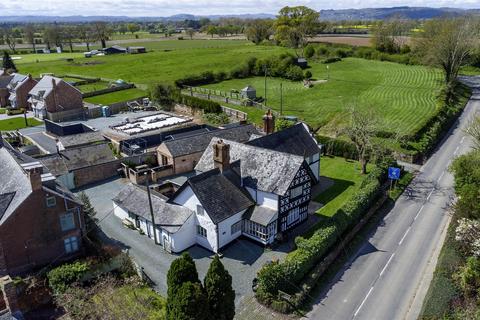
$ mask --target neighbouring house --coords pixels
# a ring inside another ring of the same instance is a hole
[[[112,151],[107,143],[101,143],[68,148],[64,150],[60,150],[56,153],[45,156],[38,159],[44,166],[48,168],[51,173],[69,189],[73,189],[110,178],[118,174],[121,164],[121,160],[115,158]]]
[[[157,148],[157,152],[158,164],[163,166],[168,165],[173,165],[173,170],[174,174],[178,174],[188,172],[193,170],[213,137],[217,137],[238,142],[244,143],[250,140],[253,134],[254,136],[260,134],[254,125],[240,125],[236,127],[208,132],[202,132],[196,135],[165,141]]]
[[[146,228],[151,228],[150,235],[154,229],[163,236],[157,238],[158,244],[178,252],[196,244],[200,245],[214,252],[218,252],[229,243],[242,235],[266,245],[271,244],[279,233],[285,232],[308,219],[308,207],[311,197],[311,188],[315,178],[309,166],[303,157],[213,137],[195,168],[198,174],[187,179],[180,188],[176,189],[173,194],[167,201],[167,197],[157,197],[175,209],[168,212],[168,216],[175,215],[178,208],[185,208],[194,213],[178,228],[183,232],[174,235],[168,234],[165,238],[162,227],[152,222],[151,216],[141,210],[148,210],[146,194],[137,208],[125,208],[126,197],[133,192],[128,189],[121,192],[122,204],[118,202],[119,197],[114,199],[114,206],[125,207],[117,213],[120,218],[135,222],[134,227],[142,228],[142,224],[136,222],[137,217],[143,217]],[[167,213],[158,213],[154,208],[154,215]],[[181,242],[182,246],[172,244]]]
[[[84,115],[82,94],[78,89],[59,78],[51,76],[44,76],[29,92],[29,102],[30,102],[35,116],[44,120],[44,118],[55,121],[60,121],[69,120],[82,117]]]
[[[114,45],[108,48],[102,49],[102,51],[106,54],[122,54],[127,53],[127,48],[116,45]]]
[[[13,76],[7,74],[5,75],[1,75],[0,73],[0,107],[1,107],[5,108],[8,104],[8,100],[9,94],[8,86],[13,77]]]
[[[128,47],[126,48],[128,53],[131,54],[137,54],[146,53],[146,48],[144,47],[138,46],[134,46],[136,47]]]
[[[318,143],[309,130],[308,126],[303,123],[297,123],[297,124],[289,128],[260,137],[246,142],[249,145],[273,150],[281,152],[288,153],[303,157],[309,166],[317,181],[319,180],[320,174],[320,156],[321,150]],[[266,131],[269,131],[271,126],[274,126],[274,124],[267,127]]]
[[[82,240],[85,230],[85,225],[81,203],[47,171],[45,167],[39,162],[15,151],[7,142],[0,140],[0,174],[2,181],[0,185],[0,276],[11,275],[22,275],[54,261],[58,262],[72,258],[82,253]]]
[[[31,105],[29,101],[29,92],[38,82],[31,77],[31,75],[25,75],[14,73],[13,77],[8,85],[9,97],[9,103],[11,107],[16,109],[23,108],[29,110],[31,109]]]

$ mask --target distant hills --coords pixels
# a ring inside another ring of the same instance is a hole
[[[429,19],[444,16],[456,16],[468,14],[480,15],[480,9],[439,8],[421,7],[392,7],[390,8],[371,8],[357,9],[323,10],[320,11],[321,19],[330,21],[347,20],[381,20],[396,16],[412,19]],[[273,19],[276,15],[265,13],[257,14],[234,14],[216,15],[200,16],[189,14],[179,14],[167,17],[139,17],[117,16],[44,16],[40,15],[36,16],[0,16],[0,23],[19,23],[23,22],[40,23],[56,22],[63,23],[69,23],[100,21],[122,22],[135,21],[144,21],[148,22],[159,21],[174,21],[197,20],[204,17],[213,20],[224,18],[259,19]]]

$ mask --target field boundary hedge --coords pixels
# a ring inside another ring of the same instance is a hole
[[[274,262],[263,267],[258,274],[258,287],[256,293],[257,300],[277,311],[287,313],[299,307],[318,279],[342,249],[346,245],[368,220],[385,199],[383,182],[386,178],[386,170],[377,167],[365,177],[358,192],[353,195],[338,211],[332,218],[324,220],[314,227],[314,232],[309,238],[299,237],[295,239],[297,249],[288,254],[284,262]],[[342,238],[340,243],[334,248],[335,243]],[[285,293],[291,298],[285,300]]]

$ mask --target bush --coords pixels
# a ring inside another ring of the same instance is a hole
[[[227,124],[230,122],[230,119],[227,114],[226,114],[222,112],[222,113],[215,114],[217,113],[206,113],[203,115],[204,121],[215,126],[217,126]]]
[[[312,58],[314,56],[315,52],[315,50],[313,46],[312,45],[308,45],[305,49],[304,53],[306,58]]]
[[[12,115],[17,115],[22,114],[26,111],[25,110],[24,108],[17,109],[13,109],[7,108],[7,112],[6,110],[7,115],[11,116]]]
[[[222,111],[220,104],[214,101],[206,100],[195,97],[182,95],[184,96],[179,97],[179,102],[188,106],[189,106],[194,109],[198,109],[203,111],[205,113],[221,113]]]
[[[53,292],[57,294],[65,292],[71,284],[79,282],[83,277],[89,270],[89,266],[84,262],[74,262],[76,263],[62,265],[48,272],[47,276],[49,283],[50,288],[52,288]]]
[[[349,199],[331,219],[320,222],[313,234],[310,238],[296,237],[295,242],[298,249],[288,254],[284,262],[265,265],[258,273],[258,289],[256,295],[261,301],[271,304],[277,297],[279,290],[292,294],[296,292],[299,284],[313,267],[319,263],[337,241],[342,234],[358,223],[361,217],[378,197],[381,191],[381,185],[385,177],[385,169],[380,168],[376,168],[369,173],[362,182],[361,187],[358,192]]]
[[[312,75],[311,71],[307,70],[304,75],[304,78],[307,79],[311,79],[313,75]]]
[[[327,58],[322,61],[323,64],[328,64],[338,62],[343,60],[339,57],[329,57],[331,58]]]
[[[319,135],[317,138],[318,142],[322,144],[323,146],[322,150],[324,154],[338,156],[343,157],[349,159],[353,159],[358,160],[358,153],[355,145],[348,141]]]
[[[316,54],[320,56],[325,56],[329,55],[329,51],[330,52],[328,48],[324,46],[319,46],[321,47],[318,47]]]

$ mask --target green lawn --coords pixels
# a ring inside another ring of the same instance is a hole
[[[65,53],[57,54],[59,53],[41,54],[28,54],[18,55],[12,54],[12,57],[18,57],[22,58],[18,60],[14,60],[15,64],[19,67],[19,71],[23,73],[27,73],[21,66],[25,64],[29,64],[33,63],[38,64],[46,62],[58,61],[62,61],[67,62],[64,60],[71,58],[80,58],[84,57],[83,53],[79,52],[74,52],[72,53]],[[42,71],[46,73],[51,71]]]
[[[110,104],[132,100],[146,96],[147,94],[146,92],[137,88],[132,88],[130,89],[118,91],[111,93],[100,95],[84,99],[84,101],[94,104],[110,105]]]
[[[47,72],[60,75],[67,74],[75,74],[93,77],[99,77],[111,79],[120,79],[138,84],[149,84],[159,82],[171,82],[186,75],[195,74],[208,70],[217,71],[228,71],[252,56],[263,57],[287,51],[285,48],[270,46],[256,46],[245,41],[227,40],[170,40],[144,43],[138,43],[134,45],[145,45],[148,49],[154,47],[157,51],[134,55],[123,54],[88,58],[76,58],[73,63],[64,60],[48,61],[41,63],[23,63],[18,66],[21,73],[30,73],[35,76]]]
[[[424,120],[432,116],[436,108],[436,98],[441,86],[441,73],[436,70],[421,66],[409,66],[400,64],[353,58],[347,58],[340,62],[329,65],[330,79],[325,83],[315,84],[313,88],[305,88],[302,82],[295,82],[272,78],[267,78],[267,105],[278,111],[280,110],[280,83],[283,82],[283,114],[288,115],[294,115],[304,120],[315,128],[322,125],[330,124],[329,128],[336,128],[339,123],[345,122],[347,112],[351,104],[356,102],[361,107],[375,109],[383,127],[387,131],[407,134],[417,129]],[[232,89],[239,90],[249,84],[256,88],[258,96],[264,96],[264,77],[260,77],[231,80],[205,86],[209,88],[228,92]],[[326,64],[317,63],[311,63],[311,71],[315,79],[328,79]],[[241,108],[242,111],[247,111],[251,119],[256,122],[260,121],[262,113],[252,108]]]
[[[360,173],[360,166],[357,161],[349,160],[348,161],[343,158],[337,157],[329,157],[325,156],[320,159],[321,171],[320,169],[321,176],[329,178],[335,183],[313,200],[325,205],[316,213],[329,217],[333,216],[358,189],[362,181],[365,176]]]
[[[98,81],[100,82],[90,83],[87,84],[76,86],[77,90],[78,89],[83,93],[85,93],[100,90],[108,88],[108,84],[110,83],[103,81]]]
[[[0,120],[0,131],[11,131],[23,128],[25,128],[25,121],[23,117],[15,117],[15,118]],[[42,124],[43,122],[39,121],[35,119],[31,118],[27,119],[29,126],[37,126]]]
[[[4,108],[0,108],[0,114],[5,114],[6,113],[6,109]]]

